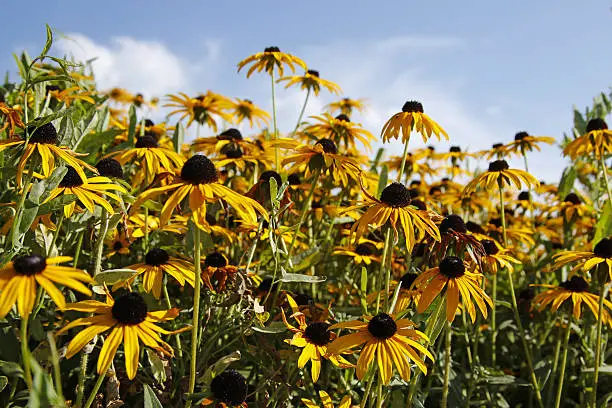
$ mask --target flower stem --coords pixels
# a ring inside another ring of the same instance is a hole
[[[496,341],[497,335],[496,328],[497,330],[496,321],[496,314],[497,292],[497,273],[494,273],[492,279],[492,302],[493,304],[491,312],[491,327],[492,331],[491,336],[491,359],[492,367],[496,367]]]
[[[363,398],[360,405],[360,408],[365,408],[367,403],[368,397],[369,397],[372,385],[374,382],[374,378],[371,378],[365,390]]]
[[[390,277],[390,267],[386,274],[385,273],[389,249],[391,246],[390,244],[391,228],[387,228],[385,235],[385,241],[379,270],[379,274],[376,282],[378,295],[377,299],[377,303],[376,312],[378,314],[380,307],[380,299],[382,290],[383,274],[385,277],[385,293],[384,308],[387,312],[390,293],[389,295]]]
[[[84,408],[90,408],[95,400],[97,393],[101,386],[106,376],[106,369],[103,373],[99,374],[98,378],[92,390],[89,397],[84,406]]]
[[[599,374],[601,359],[601,352],[602,322],[603,312],[604,308],[605,290],[605,283],[602,281],[600,289],[598,307],[598,314],[596,330],[595,357],[594,364],[594,369],[593,384],[591,396],[591,407],[596,408],[597,394],[597,390]]]
[[[605,160],[603,154],[600,157],[600,164],[606,188],[608,197],[608,201],[612,210],[612,191],[607,175],[607,170]]]
[[[62,400],[64,400],[62,386],[62,376],[60,367],[59,362],[59,357],[55,340],[54,336],[52,332],[47,332],[47,337],[52,358],[52,362],[54,375],[54,382],[57,396]]]
[[[190,373],[188,393],[193,395],[195,388],[197,369],[198,334],[199,332],[199,310],[200,304],[201,274],[200,230],[196,225],[194,232],[194,261],[195,271],[194,292],[193,315],[193,323],[191,345]],[[186,404],[186,408],[190,408],[192,401],[188,400]]]
[[[305,111],[309,98],[311,91],[308,87],[305,99],[298,118],[297,123],[293,132],[295,135],[299,127]]]
[[[73,262],[73,267],[76,268],[78,267],[78,262],[80,255],[82,247],[84,237],[85,233],[85,229],[79,233],[79,234]]]
[[[30,364],[29,358],[30,356],[30,352],[28,346],[28,326],[29,316],[21,317],[21,349],[22,359],[24,371],[24,378],[27,385],[28,389],[32,390],[32,380]]]
[[[405,168],[407,153],[409,141],[409,138],[407,138],[405,143],[404,145],[404,149],[402,157],[402,160],[398,176],[397,181],[401,183],[401,181]]]
[[[77,390],[76,388],[77,393],[75,405],[76,408],[81,408],[84,396],[86,376],[86,372],[87,368],[89,354],[84,352],[81,353],[80,367],[78,381]]]
[[[52,250],[56,243],[60,233],[63,223],[65,217],[64,216],[64,212],[62,211],[59,216],[59,220],[57,225],[56,228],[55,234],[54,234],[48,251],[47,256],[49,256]]]
[[[148,252],[149,242],[148,217],[149,219],[149,209],[145,207],[144,218],[144,251],[145,255]]]
[[[547,389],[546,397],[546,401],[550,402],[552,395],[554,385],[556,381],[556,376],[559,359],[560,352],[562,340],[562,336],[563,334],[561,328],[561,323],[557,334],[555,344],[555,348],[552,367],[550,377],[548,381],[550,385]]]
[[[530,371],[531,382],[535,393],[539,408],[544,408],[539,385],[534,371],[532,358],[526,338],[524,329],[519,314],[512,274],[510,269],[506,268],[508,276],[508,281],[515,321],[518,329],[526,360],[528,366]],[[503,185],[500,178],[498,181],[502,228],[503,242],[505,248],[507,245],[507,239],[505,213],[503,190]]]
[[[447,322],[446,326],[445,347],[445,367],[442,394],[441,404],[441,408],[446,408],[448,405],[449,381],[450,377],[451,359],[451,345],[452,331],[451,322]]]
[[[101,268],[103,249],[104,240],[107,233],[109,221],[108,220],[107,210],[102,207],[101,218],[101,222],[98,236],[98,240],[96,243],[95,250],[94,273],[94,277],[101,272]]]
[[[297,239],[297,235],[299,234],[301,227],[304,222],[310,206],[314,192],[318,183],[321,172],[321,170],[317,169],[314,174],[311,187],[301,209],[301,213],[299,221],[295,232],[292,238],[291,243],[287,252],[287,261],[289,262]]]
[[[383,400],[382,384],[382,380],[379,380],[377,384],[377,400],[376,405],[377,403],[377,408],[382,408]]]
[[[563,346],[563,352],[560,369],[559,376],[559,380],[557,388],[557,393],[555,403],[555,408],[559,408],[560,406],[562,393],[563,389],[564,377],[567,359],[569,338],[571,331],[571,316],[568,316],[567,326],[564,339]]]
[[[183,354],[182,349],[182,345],[180,339],[180,334],[177,333],[175,336],[176,341],[177,355],[178,359],[181,363],[179,364],[182,364],[182,356]],[[167,309],[172,309],[172,305],[168,292],[167,286],[167,282],[164,282],[164,284],[162,288],[165,302]],[[176,324],[177,323],[173,322],[173,329],[176,329]]]
[[[19,202],[16,208],[16,211],[10,234],[8,235],[9,239],[7,239],[5,243],[7,246],[7,248],[13,246],[16,241],[16,236],[18,232],[22,217],[23,213],[23,208],[25,204],[25,201],[32,183],[34,165],[34,161],[33,157],[30,161],[28,168],[29,168],[28,172],[26,176]],[[22,181],[19,179],[18,183]],[[25,110],[27,113],[27,108]]]
[[[273,121],[273,135],[272,140],[276,140],[278,132],[277,125],[276,101],[275,94],[275,80],[274,71],[271,71],[271,91],[272,99]],[[275,162],[276,170],[280,170],[279,157],[278,146],[275,145],[274,149],[275,153]]]

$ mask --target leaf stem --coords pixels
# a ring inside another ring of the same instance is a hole
[[[188,393],[193,395],[195,388],[197,369],[198,334],[199,332],[199,313],[200,303],[201,281],[201,273],[200,230],[197,226],[195,226],[194,235],[194,256],[195,274],[194,289],[193,312],[193,323],[191,345],[190,376],[189,381]],[[185,406],[188,408],[192,405],[192,400],[188,400]]]

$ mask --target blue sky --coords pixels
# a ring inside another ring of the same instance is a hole
[[[612,84],[612,57],[607,49],[612,37],[612,14],[609,2],[597,0],[583,2],[560,0],[518,1],[442,1],[420,2],[393,1],[225,2],[182,1],[120,1],[99,2],[44,1],[8,2],[3,8],[4,14],[16,17],[5,20],[0,29],[0,60],[6,71],[15,72],[11,54],[25,48],[36,52],[44,40],[44,23],[74,39],[59,42],[56,53],[70,53],[79,58],[99,57],[95,67],[101,87],[124,86],[134,91],[158,95],[181,90],[192,94],[209,89],[232,96],[249,97],[264,107],[269,107],[269,83],[263,75],[248,80],[234,68],[239,60],[272,44],[301,57],[324,77],[342,85],[345,96],[368,98],[371,110],[364,116],[354,118],[377,135],[383,122],[408,99],[421,99],[428,113],[450,132],[451,142],[475,150],[511,139],[518,130],[560,138],[571,126],[571,111],[574,104],[581,108],[591,103],[592,97]],[[538,177],[555,181],[563,164],[558,149],[552,148],[530,157],[532,170]],[[280,123],[287,131],[294,125],[303,96],[297,91],[279,92]],[[316,114],[332,97],[326,96],[312,102],[307,113]],[[446,150],[450,144],[442,143],[438,149]],[[397,152],[401,147],[393,145],[390,149]]]

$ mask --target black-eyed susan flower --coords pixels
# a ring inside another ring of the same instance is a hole
[[[310,360],[311,364],[311,375],[313,382],[317,382],[321,371],[321,361],[323,358],[329,360],[336,366],[344,368],[354,367],[351,363],[338,354],[329,352],[328,346],[336,337],[335,333],[330,330],[330,324],[321,321],[317,321],[307,324],[305,316],[300,310],[298,305],[294,299],[288,294],[287,299],[291,307],[293,315],[291,315],[298,324],[298,328],[292,325],[287,321],[284,311],[281,308],[283,321],[288,329],[294,334],[292,338],[284,341],[289,344],[303,349],[302,350],[298,359],[298,367],[303,369]]]
[[[388,142],[392,139],[398,139],[402,132],[402,143],[407,143],[413,130],[421,134],[425,143],[433,134],[440,140],[442,134],[449,141],[448,135],[444,129],[424,113],[423,105],[419,102],[415,101],[408,101],[402,106],[402,111],[392,116],[384,125],[382,131],[382,138],[383,142]]]
[[[287,53],[281,52],[279,48],[275,46],[265,48],[264,52],[255,53],[238,63],[238,73],[247,65],[251,65],[247,72],[247,79],[255,72],[260,72],[264,71],[271,76],[277,71],[279,77],[283,77],[285,64],[293,72],[295,72],[295,65],[302,67],[305,71],[307,68],[306,63],[297,57]]]
[[[321,78],[320,77],[319,71],[308,69],[303,76],[297,76],[283,77],[278,79],[277,82],[287,82],[285,89],[297,84],[299,85],[301,89],[313,92],[315,95],[319,95],[321,88],[326,88],[330,93],[337,94],[341,92],[340,86],[328,80]]]
[[[332,114],[337,113],[343,114],[348,116],[352,116],[354,109],[362,114],[365,110],[365,99],[353,99],[346,97],[338,101],[333,102],[329,103],[326,107]]]
[[[317,403],[312,400],[304,398],[301,399],[302,403],[308,408],[334,408],[333,400],[328,393],[323,390],[319,390],[319,397],[321,401],[322,405],[318,405]],[[337,408],[350,408],[352,400],[349,394],[342,398],[342,400],[338,403]]]
[[[168,356],[173,356],[172,347],[161,339],[160,334],[171,334],[183,331],[189,328],[171,332],[157,326],[157,323],[175,319],[180,311],[176,308],[150,312],[142,296],[135,292],[129,292],[120,295],[115,299],[107,292],[105,302],[90,300],[83,301],[66,305],[66,310],[71,310],[95,314],[89,317],[79,318],[65,325],[57,334],[62,334],[73,328],[85,326],[69,343],[66,350],[66,358],[71,358],[96,336],[110,330],[109,334],[106,338],[100,352],[97,363],[97,373],[104,374],[113,361],[118,348],[123,342],[127,375],[130,380],[135,377],[138,369],[140,352],[140,342],[149,347]]]
[[[431,268],[418,276],[414,283],[415,287],[421,290],[422,294],[417,307],[418,313],[423,313],[437,296],[446,288],[446,316],[449,323],[454,320],[460,301],[471,317],[473,323],[476,318],[476,313],[472,298],[486,319],[488,313],[486,303],[492,308],[492,301],[479,284],[484,277],[481,273],[467,270],[465,262],[456,256],[448,256],[441,261],[438,267]]]
[[[311,135],[319,139],[330,139],[339,146],[341,146],[345,149],[351,149],[356,148],[356,142],[360,142],[366,149],[371,150],[371,142],[375,140],[374,136],[360,125],[350,121],[349,116],[342,114],[334,117],[327,113],[320,115],[311,117],[318,122],[306,127],[303,131],[304,134]]]
[[[172,183],[161,187],[150,189],[141,194],[132,208],[137,208],[146,201],[168,192],[173,191],[161,210],[160,221],[162,225],[166,225],[176,207],[188,196],[189,207],[192,212],[194,222],[199,225],[206,225],[206,202],[212,202],[223,200],[231,206],[239,217],[253,224],[257,223],[257,212],[267,218],[266,210],[256,201],[237,193],[218,182],[218,173],[212,161],[203,155],[195,155],[186,161],[181,170],[180,175],[175,175]]]
[[[26,255],[17,257],[0,269],[0,318],[4,318],[9,312],[15,303],[17,303],[17,311],[22,318],[27,318],[32,312],[37,295],[37,288],[41,287],[62,311],[66,306],[64,294],[56,287],[56,284],[63,285],[91,297],[92,292],[84,285],[93,282],[92,278],[84,271],[70,267],[56,265],[72,260],[72,258],[63,256],[47,258],[39,255]]]
[[[5,102],[0,101],[0,114],[4,116],[4,122],[0,128],[0,133],[8,129],[8,136],[11,137],[15,134],[15,128],[24,128],[25,126],[21,118],[21,109],[14,107],[10,107],[4,103]]]
[[[205,154],[211,155],[219,153],[226,155],[229,153],[229,155],[236,154],[237,148],[243,154],[255,155],[266,151],[258,142],[251,139],[245,139],[240,131],[235,128],[230,128],[225,130],[218,135],[217,136],[196,138],[191,145],[192,150],[196,152],[202,152]]]
[[[599,296],[588,291],[589,285],[585,279],[574,274],[570,280],[563,282],[558,285],[532,285],[548,288],[549,289],[535,296],[532,302],[532,308],[541,311],[549,305],[551,305],[551,310],[554,314],[564,302],[571,298],[572,308],[572,314],[575,319],[580,319],[582,312],[581,306],[584,304],[589,308],[596,318],[599,313]],[[612,310],[612,303],[604,298],[603,303],[602,321],[606,324],[612,324],[612,317],[609,312]]]
[[[376,242],[365,239],[359,239],[357,244],[353,247],[336,247],[332,253],[332,255],[343,255],[351,258],[355,264],[359,264],[363,263],[369,266],[372,262],[376,262],[380,263],[380,258],[379,254],[381,249],[385,244],[381,242]]]
[[[515,270],[513,265],[520,264],[520,261],[509,255],[509,250],[502,247],[497,241],[490,239],[486,239],[479,241],[487,254],[480,259],[484,269],[491,274],[496,274],[500,268],[507,268],[511,273]]]
[[[111,178],[123,179],[124,175],[122,165],[118,161],[114,159],[109,157],[110,158],[105,158],[101,160],[96,164],[96,168],[98,171],[100,176]]]
[[[239,124],[244,121],[248,120],[250,127],[253,128],[255,122],[260,127],[267,125],[270,119],[270,114],[257,106],[249,99],[243,99],[237,98],[231,110],[235,119],[237,124]]]
[[[25,146],[25,149],[21,157],[17,166],[17,182],[21,184],[22,175],[28,160],[36,150],[40,155],[43,177],[48,177],[55,168],[55,156],[64,161],[67,165],[72,166],[83,181],[87,179],[83,169],[87,169],[97,174],[96,168],[75,157],[77,154],[66,147],[58,146],[59,140],[56,128],[50,122],[37,128],[33,127],[29,127],[28,132],[31,136],[27,141],[23,140],[14,140],[0,141],[0,152],[9,147],[20,146]]]
[[[593,154],[599,159],[603,155],[609,154],[612,150],[612,131],[609,130],[606,122],[600,118],[590,119],[587,125],[585,134],[578,137],[566,145],[563,151],[564,154],[574,160],[578,157]]]
[[[115,158],[121,165],[134,161],[140,168],[134,180],[134,184],[139,184],[144,181],[148,186],[157,175],[163,172],[172,172],[183,165],[184,161],[182,156],[172,150],[160,147],[158,141],[152,135],[145,135],[137,138],[134,147],[110,153],[107,157]]]
[[[202,269],[202,281],[211,291],[224,292],[228,283],[234,281],[238,272],[238,267],[229,264],[229,261],[223,253],[215,251],[207,255],[204,261],[204,266]]]
[[[522,185],[529,187],[536,187],[540,184],[535,177],[525,171],[517,169],[510,169],[508,163],[504,160],[497,160],[490,163],[487,171],[484,172],[475,178],[466,185],[463,191],[463,195],[467,195],[475,191],[479,186],[488,191],[506,186],[513,186],[520,190]]]
[[[58,89],[54,89],[48,90],[49,95],[53,98],[57,100],[65,103],[66,107],[69,107],[73,102],[78,100],[90,103],[91,104],[96,104],[95,100],[92,98],[93,92],[81,90],[81,88],[77,86],[73,86],[62,90]]]
[[[433,355],[419,341],[430,341],[425,334],[414,329],[415,324],[407,319],[397,319],[393,316],[385,313],[381,313],[375,316],[366,316],[363,321],[357,320],[339,323],[332,325],[330,330],[345,328],[358,330],[357,333],[342,336],[333,341],[327,349],[331,352],[337,354],[364,344],[357,362],[357,376],[359,380],[363,378],[372,362],[376,360],[382,382],[387,385],[390,381],[394,366],[403,380],[410,381],[410,361],[414,362],[423,373],[427,374],[427,367],[418,352],[422,353],[433,361]]]
[[[237,371],[232,369],[228,369],[217,375],[211,380],[210,389],[213,398],[207,398],[202,401],[202,405],[206,406],[217,403],[219,407],[225,408],[232,407],[247,407],[246,400],[248,393],[247,383],[245,377]]]
[[[218,157],[213,158],[213,160],[217,166],[222,167],[230,166],[234,167],[241,172],[244,173],[247,168],[260,167],[267,168],[271,167],[274,159],[273,155],[265,151],[260,151],[255,154],[251,155],[244,151],[239,144],[225,144],[222,150],[222,154]]]
[[[201,125],[206,125],[210,127],[213,132],[217,132],[218,127],[217,122],[218,118],[231,123],[232,119],[230,111],[233,107],[233,102],[229,99],[221,95],[209,91],[205,94],[192,98],[182,92],[176,95],[168,95],[170,101],[163,106],[175,109],[168,113],[168,117],[178,114],[182,114],[178,121],[188,118],[187,127],[191,126],[194,121]]]
[[[58,187],[51,191],[49,196],[44,202],[48,202],[61,195],[74,195],[76,200],[68,204],[64,205],[64,215],[67,219],[72,215],[77,207],[77,201],[83,205],[90,213],[94,213],[95,205],[101,206],[110,214],[114,213],[112,206],[102,195],[121,203],[121,199],[110,191],[117,191],[122,193],[126,193],[125,188],[112,182],[109,178],[101,176],[97,176],[83,180],[73,167],[68,167],[68,171],[63,178]]]
[[[146,216],[141,213],[137,213],[128,217],[128,228],[131,232],[131,237],[135,239],[145,237],[145,226],[148,233],[155,231],[171,232],[179,235],[187,232],[187,218],[179,216],[172,216],[166,225],[161,225],[159,218],[150,214]]]
[[[396,240],[398,236],[398,228],[402,228],[408,250],[411,251],[415,243],[427,235],[440,242],[440,233],[426,211],[420,210],[411,205],[411,199],[409,191],[403,184],[394,182],[384,189],[379,200],[372,196],[365,189],[363,192],[367,199],[365,202],[349,208],[347,210],[363,207],[367,207],[365,213],[352,225],[351,232],[357,239],[365,234],[370,225],[379,228],[388,223],[394,231]]]
[[[512,153],[523,155],[529,152],[534,150],[541,151],[539,144],[543,143],[551,145],[555,143],[555,138],[546,136],[533,136],[524,131],[515,134],[514,141],[509,143],[504,146],[504,150],[506,154],[514,154]]]
[[[193,287],[195,279],[194,272],[194,265],[187,261],[171,256],[163,248],[153,248],[146,253],[144,263],[140,263],[128,266],[125,268],[135,270],[136,274],[131,277],[126,281],[118,283],[113,286],[113,291],[119,288],[132,285],[137,276],[142,276],[143,289],[147,293],[151,292],[156,299],[160,299],[164,273],[172,276],[182,287],[187,283]]]
[[[116,227],[110,234],[105,241],[108,251],[106,255],[109,258],[117,254],[125,255],[130,254],[130,247],[131,243],[128,238],[128,237],[124,231]]]
[[[576,263],[573,269],[573,271],[580,269],[584,272],[588,272],[596,266],[602,264],[606,265],[610,275],[610,280],[612,280],[612,239],[608,238],[603,238],[595,245],[592,251],[563,251],[554,255],[553,256],[554,263],[552,269],[556,270],[570,263]]]

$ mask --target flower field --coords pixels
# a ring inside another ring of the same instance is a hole
[[[427,101],[402,100],[381,129],[368,129],[350,119],[368,110],[368,100],[344,97],[341,87],[286,50],[271,45],[226,68],[270,86],[270,113],[250,99],[226,96],[208,90],[198,94],[142,95],[136,90],[98,88],[89,64],[52,54],[53,33],[47,26],[47,42],[39,56],[15,55],[16,81],[7,76],[0,90],[0,407],[343,407],[608,407],[612,402],[612,348],[608,343],[612,321],[612,194],[608,171],[612,150],[612,133],[605,122],[612,109],[611,96],[601,93],[586,112],[574,111],[574,127],[564,135],[532,135],[522,130],[481,152],[455,145],[442,117],[428,116]],[[568,163],[555,180],[541,181],[529,171],[530,154],[552,144]],[[295,106],[296,126],[279,129],[276,98],[288,87],[303,91],[303,105]],[[338,98],[315,116],[305,115],[307,105],[324,93]],[[159,110],[167,114],[164,121],[150,119]]]

